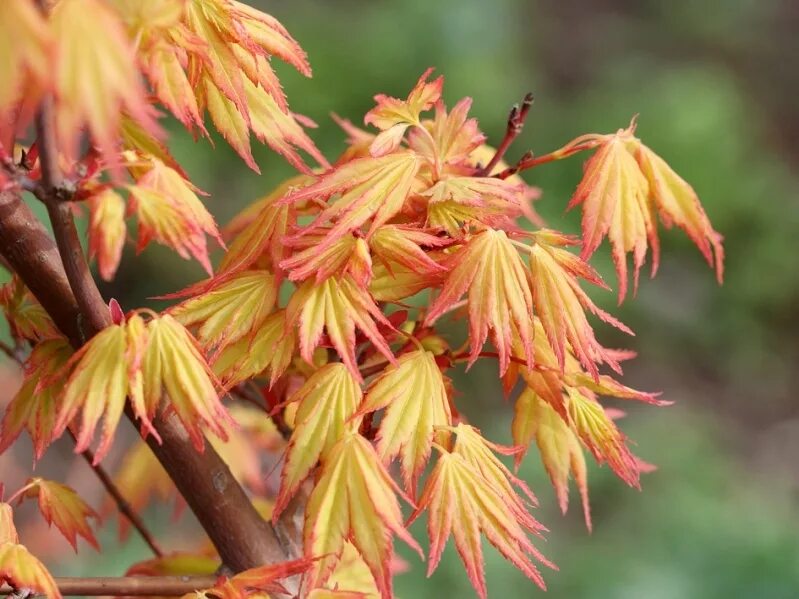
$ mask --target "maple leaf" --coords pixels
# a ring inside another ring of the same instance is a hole
[[[13,522],[13,511],[11,505],[4,502],[0,502],[0,545],[7,543],[18,543],[19,540],[17,532]]]
[[[114,483],[122,495],[128,502],[135,513],[141,513],[154,496],[166,501],[176,494],[174,485],[171,479],[146,443],[139,439],[127,450],[114,477]],[[130,520],[120,512],[117,525],[120,540],[124,541],[128,536],[131,526]],[[116,511],[116,506],[110,498],[102,510],[104,514]],[[180,574],[190,573],[181,571],[173,573]],[[216,569],[215,564],[208,574]],[[162,572],[165,574],[173,572]]]
[[[222,283],[197,296],[193,297],[170,309],[171,315],[185,326],[199,325],[197,339],[205,348],[218,347],[222,348],[244,337],[248,336],[262,324],[274,307],[278,290],[274,276],[266,270],[250,270],[237,273]]]
[[[441,101],[436,103],[435,117],[431,120],[422,121],[422,126],[430,134],[426,134],[418,128],[411,130],[408,135],[408,143],[411,148],[421,154],[431,165],[438,160],[443,166],[452,165],[461,165],[471,156],[473,152],[483,144],[485,137],[479,129],[476,119],[467,117],[472,103],[472,98],[462,98],[449,113]]]
[[[637,140],[631,144],[631,149],[650,185],[650,197],[657,208],[661,220],[668,228],[675,224],[684,230],[699,249],[711,267],[715,266],[718,282],[722,283],[724,254],[721,236],[713,229],[694,189],[673,171],[667,163],[650,149]]]
[[[60,435],[80,411],[82,415],[75,451],[80,453],[89,447],[100,419],[105,417],[99,445],[96,451],[94,463],[99,463],[109,450],[130,389],[130,382],[127,361],[127,331],[124,325],[111,325],[94,336],[75,353],[69,362],[73,369],[66,383],[55,425],[56,436]]]
[[[585,396],[571,387],[568,391],[568,414],[574,430],[588,449],[599,463],[606,462],[615,473],[625,482],[632,487],[639,488],[639,476],[641,471],[638,461],[629,450],[626,444],[626,438],[618,429],[599,402]]]
[[[430,551],[428,567],[428,577],[436,569],[449,536],[454,535],[456,548],[465,566],[467,574],[481,599],[486,599],[486,590],[480,534],[482,532],[500,553],[540,587],[545,588],[544,580],[528,554],[549,567],[555,567],[532,545],[523,527],[507,509],[508,497],[490,483],[460,454],[443,452],[426,482],[416,510],[408,520],[413,522],[424,510],[428,510],[428,533],[430,540]]]
[[[332,277],[317,285],[313,280],[308,280],[300,286],[292,297],[286,310],[287,323],[293,327],[299,323],[300,354],[306,362],[311,363],[313,351],[320,343],[323,329],[327,331],[327,335],[344,363],[360,382],[361,378],[355,356],[355,330],[356,326],[390,362],[394,362],[394,356],[388,344],[377,327],[376,322],[390,329],[393,328],[369,294],[347,277],[340,278]]]
[[[429,110],[440,98],[443,85],[443,76],[431,82],[426,82],[433,69],[429,68],[421,76],[405,101],[382,94],[374,96],[377,106],[368,112],[364,119],[364,123],[373,125],[383,131],[373,141],[370,147],[370,151],[373,156],[382,156],[397,149],[408,127],[413,125],[420,126],[420,113]]]
[[[49,315],[24,284],[19,277],[13,276],[11,280],[0,288],[0,301],[5,317],[9,324],[11,332],[15,339],[24,339],[35,343],[44,339],[50,339],[61,335]]]
[[[4,58],[4,66],[0,75],[0,114],[4,114],[21,98],[22,89],[47,87],[51,68],[52,34],[48,27],[42,14],[30,0],[8,0],[0,3],[0,53]]]
[[[395,494],[396,486],[382,465],[374,449],[368,441],[356,433],[348,433],[334,445],[322,462],[321,472],[307,502],[304,533],[305,555],[320,557],[309,574],[308,581],[309,588],[321,587],[330,576],[344,549],[345,541],[351,541],[369,567],[381,595],[385,599],[392,597],[390,563],[393,552],[393,535],[397,536],[421,554],[421,550],[403,525],[400,507]]]
[[[89,256],[97,258],[98,270],[102,279],[108,281],[112,280],[119,266],[126,237],[125,214],[125,203],[123,198],[111,189],[106,189],[89,198]]]
[[[371,225],[367,236],[400,212],[406,199],[411,192],[415,176],[420,166],[420,160],[414,152],[400,151],[385,156],[360,158],[341,165],[327,172],[311,185],[288,194],[282,201],[290,204],[313,198],[325,201],[338,194],[338,198],[324,209],[298,236],[304,235],[331,221],[335,221],[323,242],[317,246],[320,252],[343,235],[358,228],[371,219]]]
[[[250,336],[244,337],[233,343],[229,344],[213,357],[212,369],[226,387],[248,380],[268,371],[271,385],[283,374],[291,362],[297,341],[295,329],[286,327],[285,311],[278,311],[268,317]]]
[[[480,473],[483,479],[504,497],[508,507],[518,522],[524,526],[529,531],[537,534],[546,529],[529,514],[526,503],[516,493],[512,486],[518,487],[527,498],[527,502],[532,505],[537,505],[537,499],[526,483],[517,477],[495,456],[494,452],[509,456],[517,455],[520,451],[519,447],[511,448],[505,447],[488,441],[473,427],[462,423],[452,429],[456,436],[456,441],[452,453],[459,455],[476,470]]]
[[[61,595],[55,582],[51,575],[42,563],[35,557],[22,545],[10,542],[0,543],[0,583],[6,583],[15,589],[23,589],[39,595],[45,596],[49,599],[61,599]]]
[[[148,343],[142,360],[143,388],[143,404],[147,413],[151,413],[160,401],[163,392],[167,394],[171,406],[187,430],[189,437],[199,452],[203,449],[203,436],[201,426],[224,440],[226,436],[225,426],[234,423],[219,399],[219,385],[202,355],[195,339],[177,320],[167,313],[147,322]]]
[[[446,273],[442,272],[433,273],[429,272],[422,272],[399,263],[388,261],[384,263],[381,259],[373,268],[373,278],[369,287],[369,291],[375,300],[381,302],[397,302],[414,295],[425,289],[439,286],[443,281]]]
[[[304,249],[280,263],[280,267],[288,272],[288,279],[294,281],[300,281],[314,276],[317,283],[333,275],[342,276],[349,274],[360,287],[367,287],[372,277],[372,263],[369,247],[363,238],[355,235],[345,235],[330,244],[320,251],[319,242],[325,239],[325,233],[304,236],[291,245],[301,245]]]
[[[574,478],[582,500],[583,512],[586,525],[590,532],[592,526],[588,496],[588,488],[585,458],[577,436],[567,423],[551,406],[528,387],[521,394],[515,404],[512,426],[513,443],[525,450],[516,454],[517,469],[531,442],[535,440],[543,463],[553,485],[561,510],[565,514],[568,508],[569,493],[568,482],[570,473]]]
[[[50,18],[55,44],[55,74],[57,106],[56,115],[56,126],[62,149],[69,156],[75,156],[81,130],[85,126],[107,159],[114,156],[120,127],[120,115],[124,112],[147,130],[157,134],[158,129],[148,104],[135,62],[135,55],[118,14],[105,3],[98,0],[61,0],[51,9]]]
[[[639,273],[645,259],[648,248],[652,249],[652,275],[656,272],[659,260],[659,242],[654,214],[655,207],[668,228],[675,224],[685,230],[711,266],[715,265],[719,282],[723,273],[723,251],[720,235],[712,228],[694,190],[661,159],[634,136],[636,123],[634,118],[629,127],[611,135],[590,135],[579,138],[597,146],[596,152],[586,163],[584,176],[568,205],[568,209],[583,204],[583,247],[581,256],[584,260],[591,256],[605,237],[609,237],[619,282],[619,304],[626,296],[628,280],[626,254],[632,251],[634,292],[637,288]]]
[[[175,170],[156,158],[149,157],[147,173],[137,179],[136,184],[127,186],[131,196],[132,209],[136,211],[139,221],[137,252],[141,252],[152,239],[173,249],[186,260],[191,256],[198,260],[208,273],[212,272],[206,245],[205,234],[212,236],[222,245],[222,241],[213,218],[196,195],[198,190]]]
[[[406,353],[399,357],[397,364],[388,366],[368,388],[365,399],[358,409],[360,415],[386,408],[377,437],[377,451],[385,464],[398,455],[402,456],[402,472],[406,490],[413,497],[419,476],[430,457],[435,427],[452,425],[452,417],[443,376],[432,353],[420,349]]]
[[[326,583],[324,588],[313,589],[308,595],[309,599],[378,599],[380,595],[374,579],[366,563],[358,551],[351,543],[346,542],[339,560]]]
[[[275,522],[321,456],[328,454],[335,443],[348,432],[357,431],[360,422],[351,419],[362,399],[362,392],[358,382],[343,363],[337,362],[325,365],[313,374],[287,401],[298,405],[294,418],[295,427],[290,439],[282,472],[280,491],[274,507],[273,518]]]
[[[24,427],[33,439],[35,460],[39,460],[54,437],[57,410],[63,387],[62,381],[57,380],[72,354],[72,349],[64,338],[41,341],[36,345],[24,365],[25,380],[7,407],[0,430],[0,453],[4,452],[16,439]]]
[[[392,263],[397,263],[412,271],[421,273],[430,272],[443,272],[447,269],[429,256],[422,248],[439,248],[449,245],[451,241],[412,227],[397,225],[385,225],[376,229],[370,240],[370,247],[376,256],[381,259],[387,267]]]
[[[48,524],[53,524],[57,527],[73,548],[77,552],[77,536],[81,536],[99,552],[99,545],[88,522],[89,517],[99,521],[97,513],[88,506],[73,489],[65,485],[52,481],[39,478],[32,478],[26,484],[25,497],[37,497],[40,511]]]
[[[439,295],[431,305],[424,324],[430,326],[459,301],[464,292],[468,294],[470,355],[469,367],[475,362],[490,332],[499,354],[500,375],[504,374],[509,365],[512,354],[512,337],[514,333],[520,338],[525,360],[532,367],[534,361],[532,348],[533,336],[533,298],[524,263],[504,231],[488,229],[470,238],[449,260],[450,272]]]
[[[599,275],[583,260],[554,244],[549,244],[541,238],[537,238],[536,242],[530,249],[530,263],[533,297],[536,312],[557,358],[559,367],[563,371],[565,367],[567,341],[582,365],[598,380],[597,361],[606,362],[619,369],[613,357],[596,341],[593,330],[587,320],[584,310],[588,310],[602,320],[631,335],[632,331],[610,315],[596,306],[581,288],[577,276],[599,286],[606,287]],[[568,238],[560,236],[560,243],[575,243]],[[542,237],[554,238],[545,232]]]

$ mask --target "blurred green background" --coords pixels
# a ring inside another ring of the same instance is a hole
[[[494,143],[501,137],[509,106],[529,90],[537,97],[525,131],[508,156],[513,160],[529,148],[542,154],[585,132],[612,132],[640,113],[638,135],[696,188],[716,229],[726,237],[726,281],[720,288],[698,252],[681,232],[662,232],[663,258],[657,279],[643,279],[637,298],[616,311],[613,294],[592,294],[638,333],[624,340],[605,327],[596,327],[601,341],[638,350],[640,357],[626,368],[626,384],[660,392],[676,405],[665,408],[631,406],[620,426],[636,444],[636,453],[660,468],[643,478],[643,493],[628,489],[604,468],[589,465],[594,533],[584,530],[575,495],[569,515],[561,517],[535,451],[529,453],[522,470],[542,502],[535,515],[552,530],[539,545],[561,572],[545,572],[550,597],[631,598],[798,597],[799,589],[799,401],[793,391],[799,382],[799,261],[796,250],[799,239],[799,4],[795,0],[661,1],[654,0],[540,1],[420,0],[386,1],[275,0],[254,3],[279,18],[308,52],[315,74],[310,81],[283,67],[279,70],[293,109],[320,123],[313,137],[331,159],[343,148],[343,135],[327,116],[333,111],[358,123],[378,91],[402,97],[429,65],[446,76],[445,99],[451,105],[464,95],[474,97],[473,114]],[[214,149],[174,129],[173,149],[197,185],[211,193],[209,205],[221,223],[292,172],[283,160],[265,148],[255,148],[262,175],[253,174],[219,139]],[[203,276],[199,267],[152,246],[137,261],[127,252],[119,279],[103,290],[130,308]],[[510,405],[502,400],[493,363],[459,378],[462,411],[493,440],[509,443]],[[536,206],[551,225],[576,234],[580,215],[563,213],[580,175],[580,157],[529,172],[526,180],[543,188],[545,198]],[[423,564],[409,554],[410,571],[397,578],[398,595],[406,599],[474,596],[451,546],[437,572],[426,582]],[[490,597],[545,596],[486,545],[487,575]],[[60,572],[113,574],[146,552],[134,541],[117,553],[94,556],[87,550],[79,564],[68,554],[57,556]],[[606,245],[595,262],[604,273],[611,273]],[[104,537],[108,552],[115,544],[109,526]],[[153,521],[165,526],[166,516],[152,512]]]

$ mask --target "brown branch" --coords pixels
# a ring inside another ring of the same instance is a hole
[[[52,225],[57,245],[71,289],[80,309],[83,320],[79,323],[83,341],[112,323],[110,313],[95,283],[83,251],[70,207],[63,199],[62,177],[58,163],[58,156],[56,144],[52,98],[48,95],[42,102],[35,121],[39,151],[39,161],[41,173],[41,184],[45,195],[44,199]]]
[[[523,99],[521,107],[517,104],[513,106],[509,114],[505,134],[498,147],[493,157],[487,165],[480,171],[479,176],[489,176],[498,163],[499,163],[510,146],[523,129],[524,124],[534,99],[532,93],[527,93]]]
[[[217,578],[212,576],[131,576],[129,577],[99,577],[95,578],[55,577],[55,582],[62,595],[68,596],[181,596],[195,591],[212,587],[216,584]],[[0,596],[13,594],[17,591],[8,585],[1,585],[0,590]]]
[[[152,534],[148,529],[141,518],[121,493],[112,479],[101,465],[95,463],[94,455],[91,450],[85,450],[81,454],[89,466],[94,472],[107,492],[111,496],[120,512],[128,519],[131,524],[137,531],[156,557],[162,557],[164,553]],[[73,440],[78,442],[72,430],[67,429]]]

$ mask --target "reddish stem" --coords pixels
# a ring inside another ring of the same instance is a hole
[[[55,577],[55,583],[62,595],[67,596],[181,596],[199,590],[213,587],[217,583],[217,578],[213,576],[131,576],[129,577],[99,577],[95,578]],[[18,591],[7,585],[1,585],[0,590],[0,595],[11,595]]]
[[[523,99],[521,107],[518,104],[513,106],[509,114],[505,134],[490,162],[479,172],[478,176],[489,176],[492,171],[501,160],[512,143],[521,132],[534,99],[532,94],[528,92]]]

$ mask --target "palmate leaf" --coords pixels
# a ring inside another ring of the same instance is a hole
[[[18,535],[13,520],[13,511],[11,505],[4,502],[0,502],[0,545],[7,543],[19,543]]]
[[[124,199],[112,189],[106,189],[88,199],[89,213],[88,248],[90,257],[96,257],[98,270],[101,278],[106,281],[112,280],[119,266],[126,237],[125,212],[126,208]]]
[[[551,406],[528,387],[522,393],[516,401],[512,426],[513,441],[516,446],[523,447],[523,451],[516,454],[516,463],[517,469],[532,440],[535,440],[543,463],[553,485],[561,510],[565,514],[568,508],[569,492],[568,483],[570,475],[573,476],[581,497],[585,522],[588,529],[592,528],[585,457],[578,437],[565,421]]]
[[[392,595],[390,564],[393,553],[393,536],[397,536],[421,554],[421,550],[403,525],[400,507],[395,494],[395,486],[370,443],[357,433],[349,433],[340,439],[323,460],[321,471],[307,504],[304,533],[305,555],[319,558],[308,575],[307,583],[309,588],[321,587],[330,576],[344,549],[346,541],[350,540],[370,568],[382,598],[389,599]]]
[[[501,375],[507,371],[512,353],[512,341],[515,334],[520,340],[524,358],[530,367],[534,364],[533,349],[533,297],[524,263],[504,231],[488,229],[473,236],[449,260],[450,272],[439,295],[431,305],[425,320],[426,326],[431,326],[466,293],[468,298],[470,354],[469,366],[477,360],[489,333],[499,353],[499,366]]]
[[[56,420],[59,400],[63,391],[63,381],[59,379],[73,352],[67,341],[61,338],[42,341],[36,345],[24,365],[25,377],[22,385],[7,407],[0,430],[0,454],[10,447],[23,429],[27,430],[33,442],[35,460],[40,460],[46,449],[55,437]]]
[[[411,148],[422,155],[429,163],[433,164],[437,161],[445,168],[453,166],[461,166],[473,152],[483,144],[486,138],[480,130],[476,118],[467,118],[472,102],[472,98],[463,98],[448,112],[442,102],[437,102],[435,110],[435,117],[431,120],[422,120],[422,126],[428,131],[429,135],[418,129],[411,130],[408,135],[408,143]]]
[[[57,104],[56,125],[62,151],[71,157],[75,157],[82,128],[86,127],[95,143],[113,165],[123,112],[150,132],[157,133],[158,129],[136,66],[134,52],[118,14],[105,2],[97,0],[61,0],[54,5],[50,14],[50,21],[55,41],[55,79]]]
[[[314,183],[302,189],[289,193],[282,201],[286,203],[295,203],[309,199],[330,200],[335,194],[339,196],[323,210],[309,226],[301,230],[298,236],[313,232],[321,226],[333,222],[325,240],[317,247],[321,251],[345,234],[358,228],[371,219],[369,235],[398,213],[411,192],[415,176],[420,168],[421,161],[414,152],[398,151],[378,158],[370,157],[356,159],[331,169]]]
[[[170,315],[166,314],[147,322],[148,343],[142,361],[143,387],[143,402],[149,413],[159,404],[163,392],[167,395],[170,405],[186,428],[190,438],[198,451],[202,451],[204,443],[203,428],[223,439],[227,438],[225,427],[234,423],[219,399],[220,388],[210,368],[202,355],[196,341],[184,327]]]
[[[344,364],[338,362],[325,365],[316,372],[288,399],[289,404],[297,402],[298,406],[294,417],[295,427],[290,440],[281,477],[281,485],[272,518],[276,520],[296,492],[299,486],[315,466],[321,456],[328,454],[335,443],[348,432],[357,432],[360,421],[352,417],[361,401],[362,393],[358,382]]]
[[[597,307],[580,287],[578,277],[600,286],[605,286],[598,274],[583,260],[563,249],[539,239],[530,250],[530,262],[533,297],[536,313],[546,333],[547,338],[555,353],[560,369],[564,371],[568,343],[584,368],[598,381],[597,362],[609,364],[618,371],[619,367],[613,356],[598,343],[583,311],[588,310],[604,321],[629,334],[633,334],[631,330],[606,312]]]
[[[573,429],[598,462],[606,462],[616,474],[620,478],[632,487],[639,488],[639,481],[641,470],[641,464],[630,451],[626,442],[626,438],[619,430],[599,402],[584,395],[577,389],[568,389],[568,412]]]
[[[638,277],[648,249],[652,249],[652,274],[656,272],[659,261],[659,242],[654,214],[656,208],[667,227],[676,224],[685,230],[711,266],[715,266],[720,281],[723,273],[723,250],[720,236],[712,227],[693,189],[670,168],[663,160],[638,140],[634,135],[636,124],[634,118],[629,127],[611,135],[591,135],[582,137],[597,146],[596,153],[586,162],[584,175],[569,204],[569,209],[582,204],[583,247],[581,257],[588,259],[607,235],[610,241],[619,282],[619,304],[626,296],[628,280],[626,254],[633,252],[633,289],[637,289]]]
[[[189,327],[199,325],[197,339],[206,348],[224,348],[230,344],[250,335],[261,326],[274,307],[277,296],[278,288],[274,275],[265,270],[249,270],[239,272],[201,294],[194,296],[171,309],[170,312],[175,319]]]
[[[23,339],[36,343],[43,340],[59,337],[60,333],[49,315],[24,284],[19,277],[15,276],[0,288],[0,305],[15,339]]]
[[[313,276],[317,283],[334,275],[340,277],[348,275],[362,288],[367,288],[372,277],[372,260],[368,245],[362,237],[350,234],[345,235],[328,245],[320,251],[318,243],[325,238],[325,232],[319,234],[305,235],[294,243],[304,248],[280,263],[280,267],[288,272],[288,279],[294,281],[301,281]]]
[[[294,328],[286,326],[285,311],[281,310],[270,315],[251,336],[246,336],[227,346],[213,356],[212,369],[224,385],[228,387],[268,372],[271,386],[284,373],[292,360],[297,342],[297,336]]]
[[[420,349],[404,354],[398,358],[397,364],[388,366],[368,388],[365,399],[358,409],[358,415],[385,409],[377,437],[377,451],[384,463],[389,463],[396,455],[401,455],[402,473],[406,491],[410,496],[415,496],[418,477],[429,459],[436,427],[446,427],[452,425],[452,416],[443,376],[432,353]]]
[[[355,332],[356,326],[391,363],[395,360],[392,351],[377,326],[377,322],[389,329],[393,328],[367,291],[362,289],[348,277],[341,278],[331,277],[319,284],[310,279],[300,286],[292,297],[286,310],[286,319],[290,327],[299,326],[298,336],[301,356],[307,363],[312,363],[313,350],[320,344],[323,330],[326,330],[331,343],[339,354],[343,362],[358,381],[362,380],[355,355]]]
[[[529,556],[533,556],[544,565],[555,568],[531,543],[523,527],[512,512],[506,509],[509,497],[483,477],[463,456],[456,453],[443,452],[426,482],[416,510],[410,517],[410,521],[415,520],[425,509],[428,513],[428,532],[430,540],[428,576],[436,569],[449,536],[454,536],[456,548],[465,566],[467,574],[481,599],[485,599],[487,594],[485,582],[482,548],[480,533],[484,534],[500,553],[540,587],[545,588],[543,578]]]
[[[56,482],[39,478],[35,478],[28,481],[26,485],[27,489],[24,496],[38,498],[39,508],[45,520],[50,524],[54,524],[77,552],[77,537],[81,536],[99,552],[99,545],[88,522],[89,518],[99,520],[98,514],[86,504],[74,490],[67,486]]]
[[[0,543],[0,583],[6,583],[16,589],[27,590],[50,599],[61,599],[61,595],[55,582],[51,575],[42,563],[35,557],[22,545],[10,542]]]
[[[443,85],[443,76],[431,82],[426,81],[433,70],[432,67],[423,73],[405,101],[382,94],[375,95],[377,106],[368,112],[364,119],[364,124],[372,124],[383,131],[371,142],[370,153],[375,157],[387,154],[397,149],[401,142],[407,128],[412,125],[420,125],[420,113],[430,109],[440,98]]]

